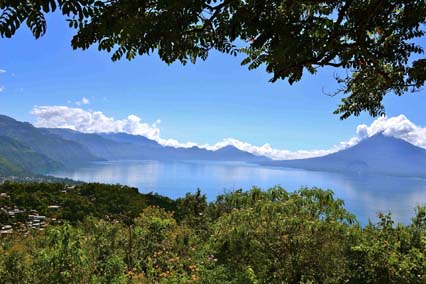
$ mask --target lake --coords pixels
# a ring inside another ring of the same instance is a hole
[[[409,223],[417,204],[426,204],[426,179],[375,175],[366,176],[348,175],[336,173],[308,171],[300,169],[278,168],[273,168],[240,162],[175,161],[171,162],[155,161],[113,161],[111,162],[98,162],[76,169],[53,172],[48,174],[58,177],[65,177],[86,182],[117,183],[137,187],[141,193],[153,192],[173,198],[182,197],[188,192],[194,192],[198,187],[206,194],[209,200],[214,200],[216,195],[239,188],[246,189],[256,186],[266,189],[275,185],[280,185],[289,191],[293,191],[303,186],[316,186],[325,189],[332,189],[337,197],[343,199],[348,210],[356,215],[359,221],[364,224],[370,220],[377,221],[376,215],[378,211],[386,213],[390,211],[394,219],[403,223]]]

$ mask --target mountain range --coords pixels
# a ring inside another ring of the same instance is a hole
[[[143,136],[126,134],[127,133],[107,133],[93,134],[83,133],[67,129],[52,129],[42,128],[41,130],[60,137],[60,138],[78,143],[88,149],[91,153],[100,158],[106,160],[200,160],[223,161],[235,161],[258,162],[269,160],[265,157],[256,156],[250,153],[242,151],[233,146],[229,146],[213,151],[197,147],[185,148],[178,148],[160,145],[158,142],[149,139]]]
[[[40,174],[55,169],[76,167],[89,162],[112,160],[196,160],[258,162],[270,160],[267,158],[254,155],[240,150],[232,146],[228,146],[214,151],[203,149],[198,147],[186,148],[179,148],[163,146],[158,143],[143,136],[120,133],[105,133],[95,134],[83,133],[68,129],[59,129],[37,128],[29,123],[16,121],[15,119],[0,114],[0,176]]]
[[[51,134],[47,131],[35,127],[29,123],[16,121],[12,118],[6,116],[0,115],[0,136],[7,137],[39,154],[44,156],[44,158],[63,165],[74,166],[89,161],[95,161],[100,159],[91,153],[90,153],[87,148],[73,141],[63,139],[56,135]],[[28,165],[22,165],[25,167]]]
[[[426,177],[426,150],[422,148],[415,146],[403,140],[388,136],[386,136],[382,133],[377,133],[353,146],[344,150],[335,153],[320,157],[304,159],[279,161],[270,161],[262,162],[263,165],[296,168],[319,171],[342,172],[346,173],[365,174],[369,173],[390,175]]]
[[[372,173],[394,175],[426,177],[426,150],[399,139],[386,136],[381,133],[365,139],[356,145],[341,151],[321,157],[295,160],[276,161],[262,156],[257,156],[239,149],[233,146],[226,146],[215,151],[207,150],[199,147],[185,148],[179,148],[164,146],[155,141],[142,136],[123,133],[84,133],[68,129],[50,128],[37,128],[27,122],[20,122],[6,116],[0,115],[0,176],[41,174],[56,169],[77,167],[88,162],[114,160],[198,160],[221,161],[240,161],[259,164],[267,166],[299,168],[310,170],[340,172],[362,174]]]
[[[53,169],[61,167],[60,163],[48,158],[48,157],[35,151],[29,147],[26,146],[13,139],[4,136],[0,136],[0,172],[9,175],[29,175],[35,169]]]

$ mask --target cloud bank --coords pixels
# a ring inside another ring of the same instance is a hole
[[[35,124],[37,127],[58,128],[66,128],[86,133],[115,132],[123,132],[131,134],[146,136],[148,138],[155,140],[159,138],[159,130],[155,123],[153,124],[142,123],[140,118],[134,115],[130,115],[125,119],[117,120],[112,117],[108,117],[99,111],[87,111],[80,108],[73,108],[65,106],[35,106],[31,113],[37,117],[37,120]]]
[[[186,148],[196,146],[210,150],[216,150],[223,147],[231,145],[241,150],[249,152],[256,155],[266,156],[274,159],[297,159],[315,157],[326,155],[352,146],[358,143],[365,138],[370,137],[377,133],[382,132],[386,135],[402,139],[415,145],[421,147],[426,148],[426,127],[417,126],[403,115],[388,118],[382,116],[369,125],[363,124],[358,126],[354,137],[346,141],[341,142],[328,149],[294,151],[275,149],[269,144],[258,146],[232,138],[227,138],[213,145],[207,144],[198,144],[194,142],[187,142],[183,143],[174,139],[165,139],[160,136],[160,120],[150,123],[143,122],[141,118],[132,114],[123,119],[116,119],[107,116],[99,111],[89,111],[79,108],[75,108],[64,106],[35,106],[31,112],[36,118],[35,126],[39,127],[56,128],[66,128],[86,133],[117,132],[122,132],[135,135],[141,135],[156,141],[164,146],[179,147],[184,147]]]

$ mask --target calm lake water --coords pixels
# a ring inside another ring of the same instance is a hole
[[[366,176],[346,175],[335,173],[307,171],[299,169],[277,168],[272,168],[251,164],[236,162],[217,162],[195,161],[163,162],[157,161],[116,161],[93,163],[77,169],[49,173],[54,176],[89,182],[116,183],[137,187],[141,193],[155,192],[173,198],[182,197],[188,192],[194,192],[198,187],[212,200],[219,194],[241,188],[246,189],[256,186],[266,189],[275,185],[280,185],[291,192],[303,186],[316,186],[325,189],[332,189],[337,197],[343,199],[348,210],[355,214],[364,225],[368,220],[377,221],[376,215],[378,211],[392,213],[394,219],[400,222],[409,223],[417,204],[426,204],[426,179],[386,176]]]

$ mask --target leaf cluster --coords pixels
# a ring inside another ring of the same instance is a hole
[[[344,119],[367,110],[372,117],[384,114],[383,97],[390,92],[399,96],[410,91],[418,91],[425,83],[426,59],[421,57],[425,49],[417,43],[416,39],[425,38],[426,1],[398,0],[387,1],[343,0],[322,1],[240,0],[111,0],[107,1],[81,0],[0,0],[0,37],[12,37],[23,22],[27,24],[37,39],[46,32],[45,14],[59,10],[66,17],[70,27],[77,30],[71,42],[73,48],[87,49],[94,44],[101,51],[111,52],[113,62],[122,58],[133,60],[136,56],[156,53],[167,65],[179,60],[183,64],[201,59],[205,60],[211,50],[234,55],[241,54],[246,56],[241,63],[251,69],[263,67],[272,75],[271,82],[283,79],[292,84],[300,80],[305,72],[315,74],[320,67],[344,68],[347,74],[336,78],[340,86],[334,94],[343,94],[342,102],[334,112]]]

